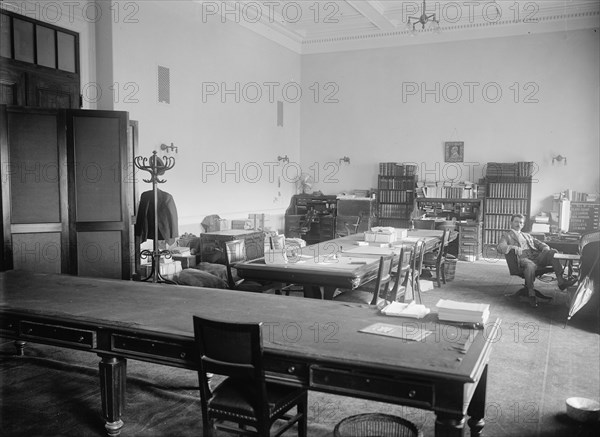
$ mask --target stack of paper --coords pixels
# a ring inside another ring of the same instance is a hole
[[[421,319],[426,315],[430,313],[430,309],[420,304],[416,304],[413,300],[409,303],[392,302],[381,310],[381,313],[385,315],[392,316],[407,317]]]
[[[402,326],[380,323],[376,323],[358,331],[360,332],[397,338],[405,340],[417,341],[421,341],[433,332],[420,328],[414,324],[416,322],[411,322],[410,326]]]
[[[436,305],[438,309],[438,316],[439,320],[469,323],[485,323],[489,316],[489,304],[483,304],[460,302],[450,300],[440,299]]]

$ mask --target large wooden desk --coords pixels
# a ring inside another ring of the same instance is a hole
[[[266,364],[269,378],[326,392],[394,403],[436,411],[436,436],[463,436],[466,413],[470,416],[471,435],[479,435],[483,425],[488,360],[499,322],[489,323],[483,331],[438,324],[434,321],[422,323],[433,333],[421,342],[408,342],[398,339],[357,332],[377,321],[414,328],[419,324],[415,320],[378,316],[374,310],[335,302],[316,302],[312,300],[225,290],[9,271],[0,274],[0,335],[15,339],[21,353],[27,341],[92,352],[100,355],[99,369],[102,409],[109,435],[118,435],[123,424],[127,358],[196,370],[199,358],[194,344],[192,314],[240,322],[263,322]],[[470,337],[473,341],[464,353],[457,339]]]
[[[357,241],[364,241],[364,234],[360,233],[304,247],[297,251],[297,255],[289,260],[288,264],[266,264],[263,258],[236,264],[236,269],[241,277],[251,280],[259,280],[304,285],[305,297],[320,298],[330,300],[333,296],[336,288],[347,289],[354,289],[374,279],[377,273],[379,256],[386,254],[399,253],[400,246],[410,249],[418,238],[425,239],[425,252],[432,251],[440,245],[443,231],[439,230],[410,230],[407,239],[398,241],[395,248],[389,249],[373,247],[369,248],[355,245]]]

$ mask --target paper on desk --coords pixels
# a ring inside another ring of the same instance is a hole
[[[406,326],[381,323],[375,323],[358,331],[360,332],[397,338],[413,341],[421,341],[431,333],[431,331],[421,329],[412,322],[411,324]]]
[[[407,317],[420,319],[430,313],[430,309],[421,304],[416,304],[413,300],[409,303],[393,302],[385,307],[381,310],[382,314],[389,316]]]

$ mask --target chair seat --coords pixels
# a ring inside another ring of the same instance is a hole
[[[373,298],[373,291],[353,290],[342,290],[342,293],[335,296],[334,300],[338,302],[353,303],[370,305]],[[382,299],[378,297],[378,304]]]
[[[230,377],[221,383],[213,392],[213,396],[208,403],[209,410],[213,412],[220,412],[228,415],[232,415],[252,421],[256,421],[256,417],[258,413],[257,399],[260,397],[256,392],[256,385],[243,380]],[[277,414],[282,410],[286,410],[290,408],[305,391],[304,389],[270,383],[266,383],[267,396],[270,416]]]

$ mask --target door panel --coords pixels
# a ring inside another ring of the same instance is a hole
[[[66,153],[65,119],[63,111],[0,106],[0,123],[5,134],[0,137],[0,156],[2,163],[2,195],[3,239],[5,246],[2,269],[20,268],[24,270],[63,273],[70,273],[70,266],[68,255],[68,223]]]
[[[86,257],[85,253],[71,247],[71,259],[75,261],[77,266],[75,270],[79,275],[130,278],[131,272],[130,239],[131,205],[128,201],[130,185],[127,180],[128,174],[128,116],[126,112],[107,111],[68,110],[68,130],[71,134],[68,141],[70,182],[72,186],[70,191],[71,239],[78,248],[82,244],[99,250],[99,257]],[[118,260],[112,254],[118,249]]]

